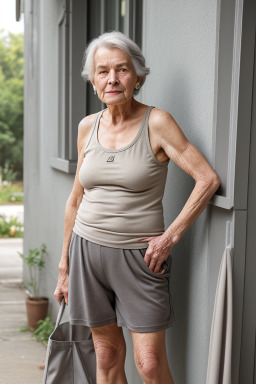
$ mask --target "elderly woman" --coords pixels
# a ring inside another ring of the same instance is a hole
[[[143,85],[149,70],[145,65],[145,59],[137,45],[120,32],[113,31],[102,35],[92,41],[87,47],[82,75],[90,81],[98,97],[107,107],[101,112],[87,116],[79,122],[77,143],[78,149],[78,161],[74,185],[66,204],[63,250],[60,262],[58,283],[54,295],[59,304],[63,296],[70,307],[70,324],[84,324],[91,328],[96,353],[97,367],[97,383],[127,383],[124,368],[126,348],[122,327],[127,327],[131,334],[134,347],[134,357],[137,369],[144,383],[154,383],[169,384],[174,383],[168,364],[165,345],[165,329],[176,324],[170,296],[169,285],[172,247],[179,241],[184,233],[201,213],[219,186],[220,182],[218,176],[203,156],[188,140],[169,112],[137,102],[134,97]],[[162,200],[166,179],[169,159],[195,179],[195,186],[181,212],[168,228],[164,231]]]

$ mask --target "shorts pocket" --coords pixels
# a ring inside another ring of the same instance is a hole
[[[157,273],[149,269],[148,265],[145,263],[144,259],[146,252],[147,248],[142,248],[144,249],[139,249],[140,256],[142,256],[139,259],[140,263],[145,271],[149,274],[155,277],[162,278],[169,277],[170,275],[171,263],[172,259],[170,254],[167,259],[163,262],[160,271],[161,271],[163,267],[165,268],[165,272],[163,274]]]

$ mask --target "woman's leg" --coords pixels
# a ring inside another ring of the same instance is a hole
[[[126,353],[126,346],[124,337],[123,332],[121,327],[117,327],[117,323],[112,323],[107,325],[93,328],[91,328],[94,345],[96,353],[97,373],[96,371],[97,379],[97,384],[111,384],[115,383],[122,384],[127,384],[127,381],[124,370],[125,357]]]
[[[168,363],[166,352],[165,341],[165,329],[158,331],[150,332],[146,332],[146,333],[130,331],[132,337],[134,349],[134,358],[136,366],[140,375],[143,380],[144,384],[174,384],[174,382],[169,368]]]

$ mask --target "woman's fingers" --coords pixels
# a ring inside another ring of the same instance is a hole
[[[168,267],[166,260],[162,261],[156,260],[155,262],[153,258],[152,258],[149,263],[148,266],[150,270],[156,273],[163,274],[165,273]]]
[[[63,272],[60,272],[58,278],[58,282],[55,290],[54,295],[56,299],[59,304],[60,305],[62,301],[63,296],[64,297],[66,305],[68,305],[68,286],[69,276],[67,271]]]
[[[165,260],[162,264],[161,273],[162,274],[166,272],[168,268],[168,265],[166,261]]]
[[[68,305],[68,292],[65,294],[64,295],[66,305]]]
[[[64,288],[57,286],[55,290],[54,295],[56,299],[59,304],[60,305],[62,301],[62,299],[64,296],[65,302],[68,306],[68,289],[66,288]]]
[[[62,295],[60,291],[56,289],[54,293],[54,296],[58,303],[61,304],[61,302],[63,294]]]

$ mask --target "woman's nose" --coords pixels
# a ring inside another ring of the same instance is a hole
[[[119,81],[116,73],[114,70],[111,70],[109,73],[108,83],[111,84],[118,84]]]

